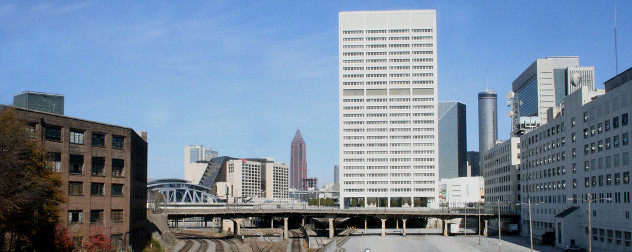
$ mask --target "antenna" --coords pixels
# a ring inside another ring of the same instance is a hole
[[[615,75],[618,75],[618,57],[617,38],[617,20],[616,7],[616,3],[615,1],[614,8],[614,37],[615,55]]]
[[[488,74],[488,70],[486,70],[486,90],[489,90]]]

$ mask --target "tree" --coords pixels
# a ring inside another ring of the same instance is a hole
[[[49,251],[55,247],[55,227],[58,221],[58,205],[63,202],[60,175],[50,170],[47,165],[47,156],[42,144],[38,144],[36,140],[23,122],[18,119],[15,111],[9,108],[4,110],[0,115],[0,250],[26,250]]]

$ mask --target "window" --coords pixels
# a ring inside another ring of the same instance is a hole
[[[83,155],[70,155],[69,160],[69,173],[72,174],[83,174],[83,164],[84,160],[83,159]]]
[[[102,183],[91,183],[91,195],[96,196],[103,196],[104,194],[104,184]]]
[[[69,224],[73,224],[82,223],[82,210],[70,210],[69,213],[68,222]]]
[[[623,133],[622,136],[622,143],[623,145],[627,145],[629,142],[629,136],[627,132],[625,133]]]
[[[576,121],[574,117],[572,117],[571,120],[571,127],[574,127],[576,125]]]
[[[617,116],[616,118],[615,116],[612,120],[612,125],[614,129],[615,127],[615,129],[619,127],[619,117]]]
[[[96,133],[92,133],[92,146],[99,147],[105,147],[105,136],[104,134]]]
[[[49,141],[57,141],[57,142],[61,141],[61,130],[62,128],[58,126],[47,125],[46,127],[45,125],[45,139]]]
[[[577,134],[573,132],[571,136],[572,140],[572,142],[575,142],[577,138],[576,135]]]
[[[92,157],[91,175],[94,176],[105,176],[104,168],[105,164],[105,160],[104,157]]]
[[[604,123],[604,125],[605,131],[609,131],[611,127],[611,125],[610,120],[606,120]]]
[[[120,159],[112,159],[112,177],[124,177],[124,160]]]
[[[584,139],[588,138],[589,135],[588,130],[586,127],[584,130],[583,128]]]
[[[48,153],[49,161],[49,169],[50,169],[55,172],[61,172],[61,165],[62,167],[61,158],[61,153]]]
[[[124,185],[122,184],[112,184],[112,188],[111,195],[114,196],[125,196],[123,195],[124,191]]]
[[[589,187],[590,183],[590,181],[588,177],[585,177],[585,187]]]
[[[608,150],[611,148],[611,140],[610,138],[606,138],[605,141],[605,149]]]
[[[602,133],[603,129],[603,125],[602,123],[598,123],[597,126],[597,133],[600,134]]]
[[[587,122],[589,117],[588,112],[587,111],[583,113],[583,122]]]
[[[596,130],[594,125],[590,127],[590,135],[593,136],[596,134]]]
[[[624,126],[628,124],[628,113],[624,113],[623,115],[622,113],[621,120],[622,126]]]
[[[611,174],[607,174],[606,177],[606,185],[612,185],[612,176]]]
[[[70,143],[79,144],[84,144],[84,132],[80,130],[72,129],[70,129]]]
[[[121,209],[112,209],[111,212],[111,218],[112,222],[117,223],[122,223],[124,219],[123,218],[123,210]]]
[[[620,173],[615,173],[614,176],[614,183],[615,185],[619,185],[621,182],[621,178]]]
[[[83,182],[78,182],[70,181],[68,185],[68,195],[73,196],[83,196]]]
[[[103,222],[104,210],[91,210],[90,213],[90,223],[101,223]]]
[[[572,180],[573,186],[572,184],[573,188],[577,188],[577,180],[575,179]]]
[[[629,172],[623,172],[623,184],[629,184],[630,180],[629,176]]]

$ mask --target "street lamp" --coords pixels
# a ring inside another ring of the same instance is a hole
[[[526,198],[528,198],[528,203],[529,219],[530,245],[530,251],[532,252],[533,250],[533,235],[532,224],[531,205],[532,205],[530,196]],[[516,205],[523,205],[526,203],[516,203]],[[534,205],[538,205],[538,203],[545,203],[543,202],[539,202],[534,204]]]
[[[571,200],[580,200],[588,203],[588,252],[592,252],[592,232],[591,217],[592,213],[591,208],[591,202],[599,200],[605,200],[610,201],[613,199],[609,198],[604,198],[592,199],[592,193],[588,193],[587,198],[588,199],[570,198],[567,199]]]
[[[499,242],[498,244],[499,252],[501,252],[501,240],[502,242],[501,233],[501,216],[500,205],[501,203],[500,199],[497,200],[498,204],[498,230]],[[503,203],[509,204],[512,202],[501,202]]]

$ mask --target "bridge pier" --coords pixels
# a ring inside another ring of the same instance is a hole
[[[488,235],[488,220],[484,220],[484,225],[485,225],[484,229],[483,233],[484,231],[484,236],[487,237]]]
[[[329,226],[329,236],[328,236],[330,239],[333,238],[335,233],[334,218],[328,218]]]
[[[274,227],[274,218],[272,215],[271,220],[271,229],[275,228]]]
[[[403,225],[403,230],[402,235],[405,236],[406,236],[406,223],[407,219],[402,219]]]
[[[284,225],[284,238],[286,241],[289,237],[288,230],[288,217],[283,217]]]
[[[301,221],[301,226],[304,227],[305,225],[305,217],[303,217]]]
[[[243,220],[244,219],[238,218],[233,220],[234,222],[235,227],[234,228],[234,234],[237,236],[241,235],[240,228],[241,228],[241,224]]]
[[[396,223],[396,230],[399,230],[399,219],[395,219]]]
[[[443,236],[448,236],[448,224],[447,220],[443,220]]]
[[[364,222],[364,229],[367,230],[367,220],[365,217]]]
[[[385,230],[386,225],[385,224],[387,219],[380,219],[382,224],[381,236],[385,236],[386,235]]]

